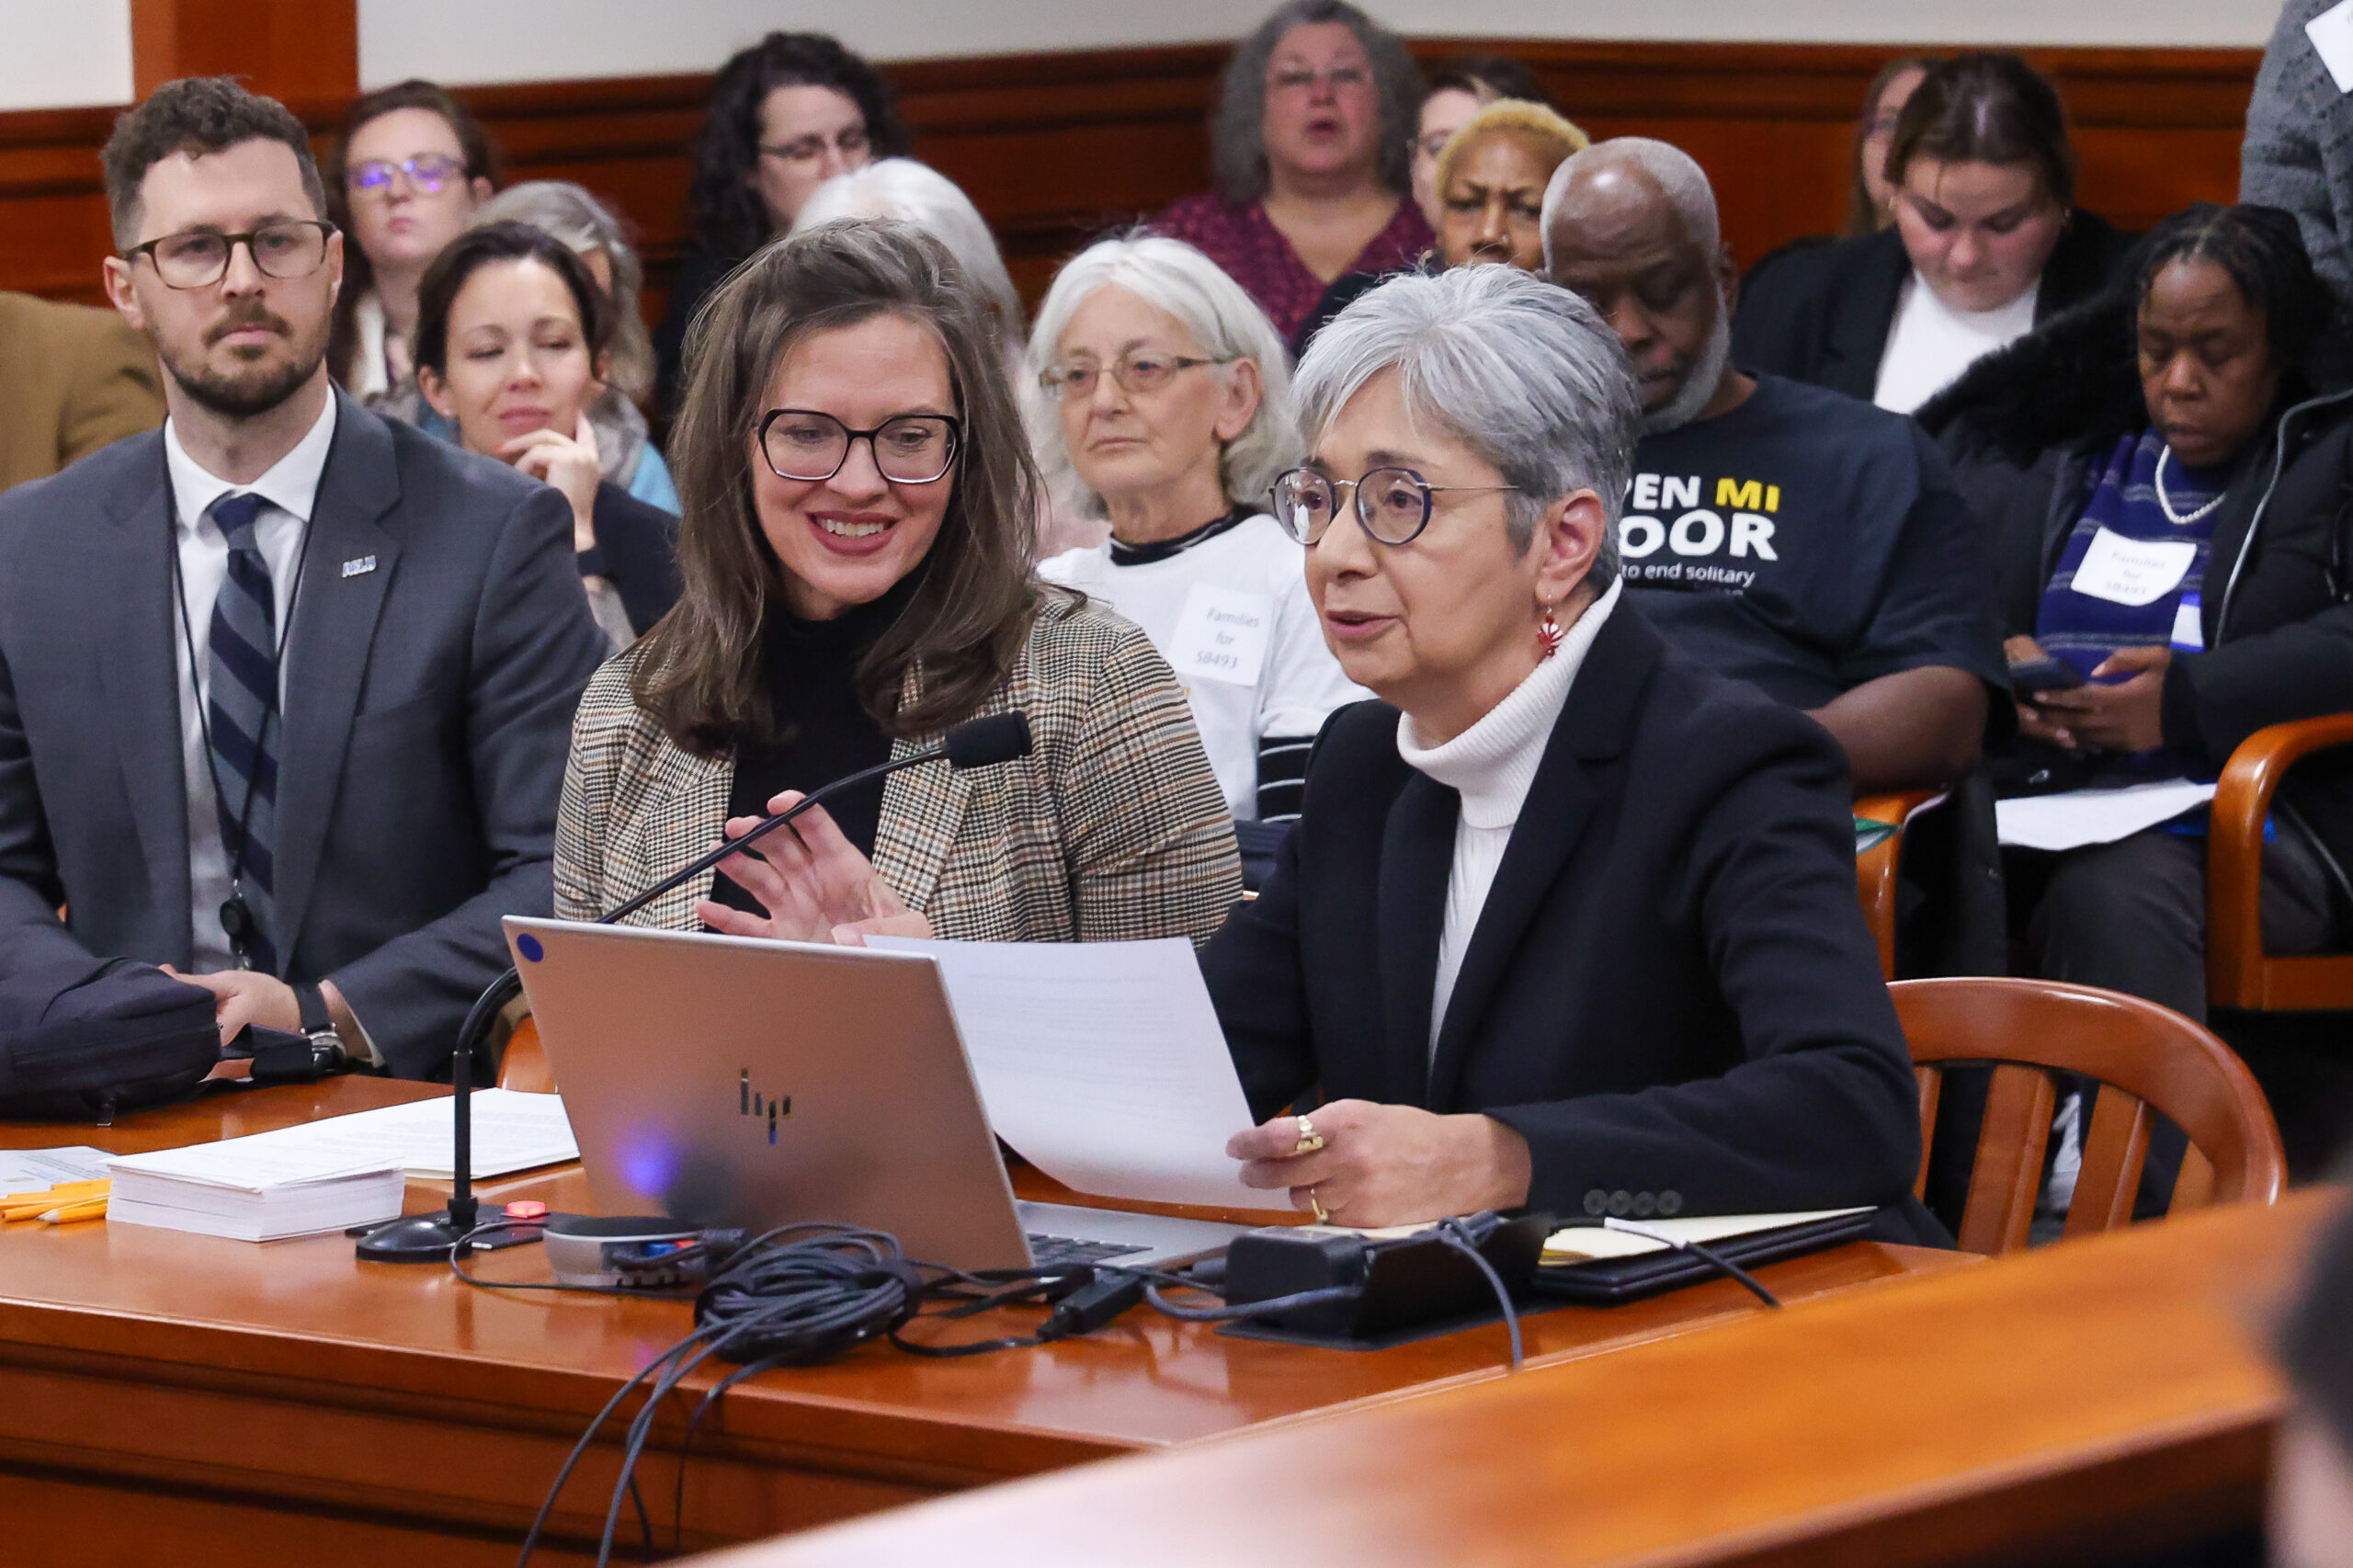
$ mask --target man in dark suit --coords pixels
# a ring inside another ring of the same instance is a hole
[[[104,154],[119,255],[105,263],[108,291],[123,318],[153,344],[165,369],[168,424],[0,498],[0,971],[80,952],[168,964],[216,994],[224,1041],[248,1022],[336,1037],[354,1059],[419,1077],[441,1065],[471,999],[505,963],[500,916],[550,911],[552,826],[572,711],[602,652],[571,561],[569,508],[555,490],[371,415],[331,388],[324,357],[343,256],[302,127],[280,106],[219,78],[170,82],[119,121]]]

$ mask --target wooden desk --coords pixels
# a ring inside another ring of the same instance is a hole
[[[1119,1562],[1125,1568],[1386,1568],[1390,1565],[1822,1565],[2097,1562],[2256,1518],[2279,1392],[2250,1337],[2315,1222],[2340,1194],[2303,1193],[2277,1207],[2215,1210],[1567,1364],[930,1505],[708,1560],[710,1568],[872,1568]]]
[[[125,1225],[9,1226],[0,1238],[0,1556],[21,1568],[186,1562],[505,1563],[573,1441],[620,1384],[690,1326],[684,1303],[475,1291],[438,1267],[359,1263],[340,1236],[257,1245]],[[1232,1340],[1141,1312],[1087,1339],[967,1361],[930,1362],[876,1346],[833,1366],[766,1375],[732,1391],[698,1435],[686,1474],[688,1546],[754,1540],[951,1492],[1335,1409],[1365,1408],[1497,1377],[1506,1351],[1499,1326],[1362,1356]],[[0,1146],[94,1142],[121,1151],[162,1147],[447,1091],[348,1078],[314,1088],[266,1090],[130,1119],[114,1130],[0,1125]],[[1563,1309],[1528,1320],[1530,1355],[1554,1364],[1760,1314],[1751,1297],[1726,1284],[1618,1310]],[[1956,1255],[1859,1244],[1764,1271],[1784,1298],[1802,1300],[1961,1263]],[[610,1441],[595,1449],[566,1497],[549,1563],[572,1562],[600,1528],[616,1455]],[[667,1413],[641,1473],[658,1523],[666,1526],[685,1408]],[[585,1187],[575,1174],[500,1184],[489,1196],[540,1195],[579,1208]],[[537,1248],[479,1260],[483,1273],[544,1278]],[[1028,1332],[1034,1311],[975,1319],[973,1335]],[[436,1206],[441,1193],[418,1186],[410,1206]]]

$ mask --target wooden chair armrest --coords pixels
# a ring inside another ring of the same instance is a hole
[[[2261,1006],[2263,953],[2259,901],[2263,832],[2276,792],[2292,765],[2311,753],[2353,743],[2353,713],[2341,713],[2270,726],[2253,733],[2234,750],[2220,777],[2210,815],[2209,841],[2208,958],[2210,1002],[2218,1006],[2243,1007]]]
[[[1944,800],[1943,791],[1916,790],[1858,798],[1852,807],[1854,816],[1893,825],[1897,831],[1881,843],[1857,855],[1858,894],[1878,944],[1883,978],[1893,980],[1895,970],[1894,934],[1896,875],[1905,823],[1915,814]]]

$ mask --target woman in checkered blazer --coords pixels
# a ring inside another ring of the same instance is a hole
[[[984,940],[1093,940],[1211,935],[1241,891],[1231,820],[1174,676],[1142,632],[1103,608],[1038,582],[1032,572],[1038,486],[995,334],[978,292],[938,243],[904,222],[850,220],[770,245],[728,280],[699,315],[671,453],[684,506],[678,551],[684,595],[668,617],[593,679],[578,711],[558,825],[556,912],[590,918],[832,778],[931,745],[949,724],[1013,709],[1028,714],[1036,744],[1024,759],[971,772],[915,767],[838,799],[723,866],[712,883],[682,888],[633,917],[642,924],[817,941],[885,931]]]

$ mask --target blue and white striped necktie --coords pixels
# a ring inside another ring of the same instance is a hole
[[[278,652],[272,578],[256,537],[256,523],[267,503],[254,494],[224,495],[209,509],[228,542],[227,573],[215,601],[210,631],[207,721],[223,846],[233,869],[233,887],[222,916],[225,932],[248,967],[274,974],[279,967],[274,939],[274,864],[278,689]]]

